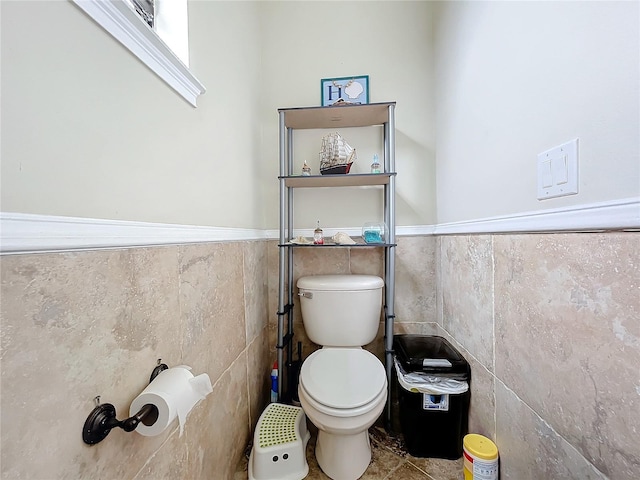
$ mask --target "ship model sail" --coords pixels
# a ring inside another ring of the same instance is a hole
[[[352,164],[357,158],[356,150],[349,145],[339,133],[333,133],[323,136],[321,151],[319,154],[320,158],[320,171],[322,175],[335,174],[348,174]]]

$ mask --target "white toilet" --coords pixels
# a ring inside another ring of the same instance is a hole
[[[374,355],[360,347],[375,340],[381,316],[383,280],[379,277],[366,275],[319,275],[300,278],[297,283],[301,306],[303,322],[308,338],[322,347],[307,358],[301,368],[298,391],[301,405],[306,415],[319,430],[316,448],[316,459],[323,472],[334,480],[355,480],[365,472],[372,458],[368,430],[382,413],[387,399],[387,380],[383,363]]]

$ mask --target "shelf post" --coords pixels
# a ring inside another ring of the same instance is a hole
[[[392,404],[391,394],[392,390],[392,371],[394,367],[393,356],[393,344],[395,313],[395,246],[396,242],[395,233],[395,174],[389,178],[389,184],[385,186],[385,221],[388,227],[388,232],[390,246],[385,252],[385,336],[384,340],[385,346],[385,366],[388,384],[387,407],[385,411],[385,426],[388,432],[391,432]],[[389,104],[388,120],[384,125],[385,147],[385,171],[395,172],[395,104]]]
[[[285,280],[284,276],[285,266],[285,251],[283,247],[279,247],[279,272],[277,326],[277,342],[276,346],[278,373],[278,400],[281,400],[282,395],[283,373],[283,348],[285,304]],[[285,214],[286,210],[285,181],[283,177],[286,173],[285,164],[285,123],[284,112],[279,111],[279,169],[280,175],[279,190],[280,194],[279,217],[279,245],[285,244]]]
[[[294,301],[293,282],[294,273],[293,250],[287,248],[287,261],[286,280],[288,287],[288,298],[287,300],[289,307],[287,314],[287,332],[289,340],[286,345],[287,353],[287,362],[291,364],[293,356],[293,334],[294,328],[293,305]],[[285,242],[294,236],[293,227],[294,223],[293,216],[293,208],[294,204],[293,200],[294,192],[292,188],[286,186],[287,194],[287,204],[286,208],[287,218],[286,228],[287,236],[284,240]],[[286,175],[290,176],[293,172],[294,146],[294,134],[293,129],[286,127],[287,144]],[[287,367],[287,385],[289,385],[291,372]],[[293,398],[295,392],[287,392],[288,398]]]

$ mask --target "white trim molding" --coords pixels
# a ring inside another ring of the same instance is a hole
[[[248,229],[238,228],[196,226],[125,221],[0,212],[0,254],[10,254],[112,248],[141,247],[147,246],[227,241],[278,240],[279,234],[277,230]],[[640,197],[574,207],[533,212],[510,216],[493,217],[472,221],[420,226],[397,226],[396,237],[407,236],[562,232],[588,232],[614,230],[640,230]],[[327,235],[340,231],[353,236],[361,236],[361,227],[337,228],[326,227]],[[313,236],[312,229],[295,230],[295,235]]]
[[[614,230],[640,230],[640,197],[631,198],[564,208],[542,210],[513,215],[493,217],[469,221],[436,224],[434,231],[434,235],[465,234],[485,234],[551,232],[588,232]]]
[[[32,253],[50,251],[63,251],[108,248],[140,247],[145,246],[230,241],[263,240],[265,235],[263,230],[235,228],[195,226],[97,219],[53,216],[0,212],[0,254]]]
[[[195,107],[197,97],[205,92],[205,88],[202,84],[154,31],[146,25],[130,7],[122,0],[72,0],[75,4],[135,55],[179,94]]]

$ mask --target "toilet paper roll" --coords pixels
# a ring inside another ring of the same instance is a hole
[[[209,376],[205,373],[195,376],[190,372],[191,368],[187,366],[177,366],[160,372],[155,378],[133,401],[130,406],[130,416],[134,415],[143,407],[148,404],[154,405],[158,411],[157,419],[151,418],[144,419],[136,428],[136,432],[145,436],[155,436],[163,432],[178,417],[181,436],[188,415],[196,404],[213,391]]]

